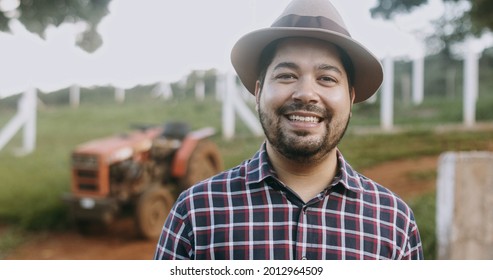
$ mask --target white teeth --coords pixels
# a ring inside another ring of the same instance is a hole
[[[290,115],[289,118],[292,121],[308,122],[313,123],[317,123],[319,122],[319,118],[315,117],[304,117],[302,116]]]

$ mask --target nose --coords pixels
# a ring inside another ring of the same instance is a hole
[[[298,80],[298,84],[294,91],[292,95],[292,98],[296,101],[301,102],[307,104],[315,104],[319,102],[319,95],[316,88],[315,83],[313,82],[308,78],[301,78]]]

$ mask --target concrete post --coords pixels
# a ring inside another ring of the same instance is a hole
[[[245,93],[237,87],[237,89],[231,93],[234,94],[234,105],[235,111],[238,115],[252,132],[255,136],[259,136],[263,135],[263,130],[261,126],[259,121],[254,113],[250,109],[246,104],[244,99],[239,96],[239,94]]]
[[[195,85],[195,94],[196,100],[201,102],[202,101],[205,99],[205,88],[204,75],[202,71],[197,71],[197,79]]]
[[[35,148],[36,144],[36,122],[37,110],[36,106],[37,102],[37,93],[36,89],[32,88],[25,92],[22,103],[23,108],[22,110],[26,113],[26,118],[23,131],[23,143],[22,152],[27,154],[33,152]]]
[[[170,83],[162,83],[162,96],[164,100],[171,100],[173,97],[173,91]]]
[[[117,87],[115,90],[115,98],[116,102],[120,104],[124,102],[125,98],[125,89]]]
[[[406,106],[410,104],[411,102],[411,90],[412,86],[411,83],[411,79],[410,75],[406,73],[401,76],[401,87],[402,103]]]
[[[391,130],[393,127],[393,97],[394,75],[394,64],[393,59],[388,55],[384,60],[384,79],[382,92],[381,105],[381,110],[380,114],[381,118],[381,128],[384,130]]]
[[[80,88],[79,86],[74,84],[74,85],[71,86],[69,92],[69,101],[72,108],[78,108],[80,104]]]
[[[245,101],[240,95],[243,87],[239,87],[236,82],[236,75],[231,73],[226,75],[226,85],[223,97],[223,118],[222,122],[223,126],[223,137],[229,140],[233,138],[235,134],[235,120],[236,113],[252,132],[255,136],[259,136],[263,135],[263,130],[255,114],[250,109],[245,102]]]
[[[463,120],[465,126],[470,127],[474,125],[475,123],[476,107],[476,103],[478,95],[478,67],[480,55],[471,48],[473,47],[469,47],[465,55],[464,62],[464,87]]]
[[[222,90],[223,102],[223,108],[222,112],[223,112],[222,118],[223,136],[224,138],[229,140],[233,138],[235,133],[235,120],[234,103],[234,99],[233,101],[234,96],[233,92],[237,90],[236,83],[236,77],[233,73],[229,73],[225,75],[225,81],[224,86]]]
[[[439,160],[437,184],[436,219],[436,231],[438,243],[438,259],[493,259],[493,213],[491,209],[493,204],[493,152],[449,152],[443,154]]]
[[[15,152],[16,155],[21,156],[31,153],[35,149],[36,141],[36,126],[37,94],[36,89],[31,88],[24,92],[21,98],[18,102],[18,111],[14,117],[0,130],[0,150],[2,150],[5,146],[15,135],[20,129],[23,129],[22,147]]]
[[[161,98],[165,100],[171,100],[173,97],[173,92],[170,84],[163,81],[162,81],[153,88],[151,92],[151,96],[157,98]]]
[[[423,56],[419,56],[413,60],[413,66],[412,70],[413,72],[412,85],[413,83],[412,89],[413,103],[414,105],[418,105],[422,104],[424,97],[424,58]]]

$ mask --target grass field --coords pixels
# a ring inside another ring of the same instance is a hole
[[[224,141],[221,136],[221,104],[210,98],[200,103],[190,99],[183,98],[172,101],[164,101],[151,98],[147,92],[139,92],[128,94],[125,104],[114,104],[111,92],[83,92],[81,107],[75,109],[52,101],[49,96],[39,96],[47,101],[39,111],[37,123],[37,147],[34,153],[24,157],[14,157],[13,150],[21,145],[21,136],[17,135],[0,153],[0,224],[5,223],[14,225],[21,230],[54,230],[67,228],[67,211],[61,200],[61,195],[69,190],[69,153],[76,145],[92,139],[127,131],[132,124],[162,124],[166,121],[180,120],[189,122],[194,129],[209,126],[215,127],[218,133],[213,139],[220,148],[226,167],[231,167],[251,156],[257,149],[264,139],[251,136],[247,128],[238,121],[237,126],[237,136],[234,141]],[[378,133],[360,134],[357,127],[378,126],[378,108],[365,105],[356,105],[352,124],[340,147],[345,156],[354,167],[359,169],[390,160],[428,155],[437,155],[448,150],[482,150],[491,147],[493,131],[435,133],[432,128],[437,124],[460,122],[461,115],[458,103],[446,104],[433,100],[418,108],[406,107],[397,107],[396,125],[407,127],[404,133]],[[434,194],[428,194],[413,201],[409,202],[415,211],[425,245],[425,253],[428,259],[435,257],[434,218]],[[492,102],[487,99],[489,106],[482,103],[478,111],[482,121],[493,121]],[[17,230],[12,232],[12,240],[0,240],[0,251],[19,242],[14,236],[22,236]],[[0,106],[0,127],[4,125],[14,112]]]

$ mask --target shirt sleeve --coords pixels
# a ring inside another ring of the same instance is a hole
[[[406,245],[406,249],[402,258],[402,259],[413,260],[423,260],[424,258],[422,244],[417,224],[413,219],[412,222],[409,228],[408,237],[408,241]]]
[[[193,240],[191,227],[189,221],[188,211],[186,209],[186,204],[182,196],[180,196],[170,212],[165,222],[161,235],[159,239],[154,257],[155,260],[180,260],[193,259],[193,251],[192,240]]]

